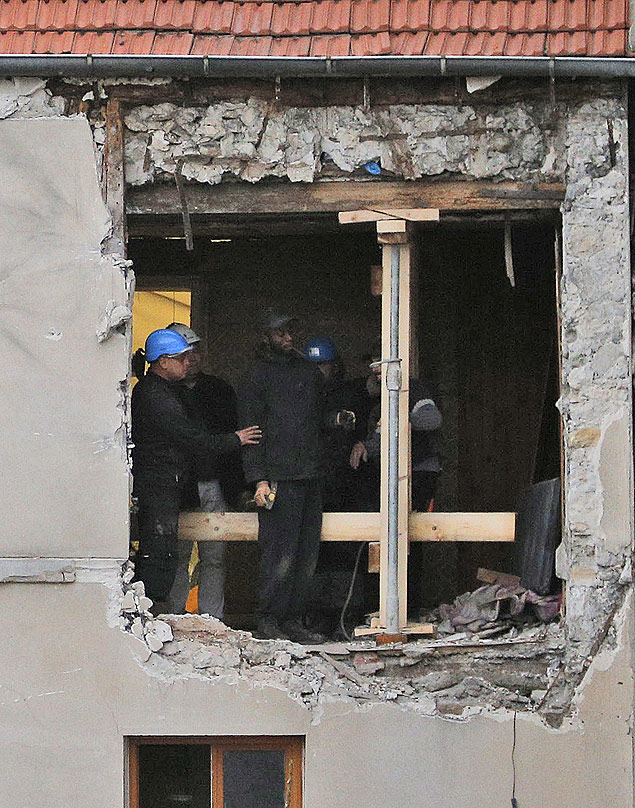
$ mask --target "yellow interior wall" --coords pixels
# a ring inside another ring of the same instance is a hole
[[[160,328],[164,328],[172,322],[180,322],[189,326],[191,322],[191,291],[138,291],[134,293],[133,310],[133,352],[144,346],[147,336],[153,331]]]

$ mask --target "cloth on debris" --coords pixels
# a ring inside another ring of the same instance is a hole
[[[560,600],[558,595],[542,596],[520,586],[506,587],[499,584],[491,584],[458,596],[452,604],[441,604],[437,610],[439,622],[436,630],[441,634],[450,634],[464,631],[477,632],[490,627],[507,618],[515,617],[526,611],[529,604],[532,608],[533,614],[540,622],[550,622],[560,613]]]

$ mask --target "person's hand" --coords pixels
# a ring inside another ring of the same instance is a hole
[[[264,507],[266,504],[268,496],[272,493],[268,481],[260,481],[257,485],[254,497],[254,501],[258,507]]]
[[[368,462],[368,454],[365,446],[363,442],[357,442],[353,447],[350,454],[349,463],[352,468],[356,470],[359,469],[360,462]]]
[[[240,430],[237,430],[235,434],[239,437],[241,446],[253,444],[258,444],[262,436],[262,432],[259,426],[254,425]]]
[[[336,426],[343,428],[345,430],[353,430],[356,423],[356,417],[354,412],[349,410],[341,410],[337,412],[335,423],[336,423]]]

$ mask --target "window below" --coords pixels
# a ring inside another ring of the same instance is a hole
[[[272,737],[229,737],[207,738],[192,737],[134,738],[129,740],[129,808],[247,808],[300,808],[302,799],[302,766],[303,742],[301,737],[276,736]]]

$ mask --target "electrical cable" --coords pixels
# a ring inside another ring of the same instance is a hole
[[[516,768],[515,761],[516,735],[516,726],[517,712],[514,710],[513,719],[513,739],[511,755],[512,769],[512,787],[511,808],[518,808],[518,803],[515,795],[516,785]]]
[[[348,641],[352,641],[352,636],[346,631],[344,621],[345,615],[351,599],[355,582],[361,555],[366,543],[362,541],[358,550],[348,592],[340,616],[339,624],[342,633]]]

